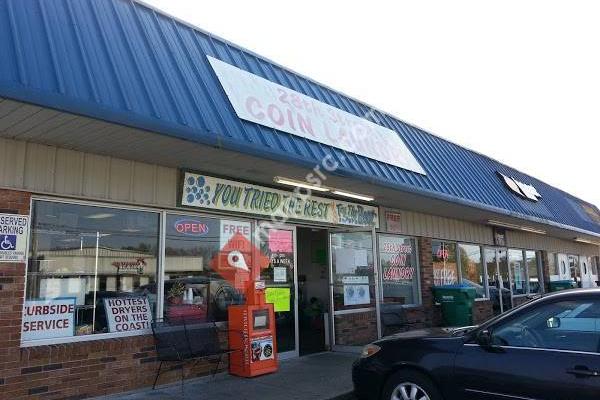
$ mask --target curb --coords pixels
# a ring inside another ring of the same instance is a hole
[[[355,400],[356,398],[353,391],[351,391],[331,398],[328,400]]]

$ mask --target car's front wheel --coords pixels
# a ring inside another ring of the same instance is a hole
[[[395,373],[389,378],[384,388],[382,400],[442,400],[441,395],[431,380],[423,374],[415,371],[403,370]]]

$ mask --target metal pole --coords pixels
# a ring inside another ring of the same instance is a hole
[[[93,309],[92,330],[92,334],[95,330],[95,324],[96,308],[97,286],[98,263],[98,257],[100,233],[98,232],[97,231],[96,238],[96,242],[95,265],[94,282],[93,303]]]

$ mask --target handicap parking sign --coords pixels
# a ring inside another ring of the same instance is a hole
[[[0,262],[26,262],[29,224],[29,216],[16,214],[0,214]]]
[[[0,249],[3,250],[15,250],[16,248],[17,236],[15,235],[3,235],[3,239],[0,243]]]

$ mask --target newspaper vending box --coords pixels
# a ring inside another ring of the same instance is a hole
[[[229,341],[231,349],[240,349],[231,353],[230,366],[229,370],[231,374],[244,377],[252,377],[277,371],[278,366],[273,304],[261,304],[259,305],[238,305],[229,307]]]

